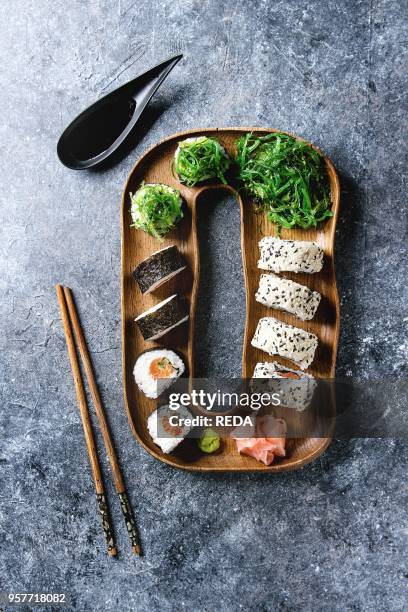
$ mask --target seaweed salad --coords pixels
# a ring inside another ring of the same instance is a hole
[[[244,135],[237,141],[237,163],[239,170],[239,178],[247,191],[254,199],[256,208],[265,211],[269,220],[278,225],[278,233],[282,227],[288,229],[295,228],[310,229],[332,216],[329,183],[324,160],[321,154],[307,143],[280,132],[255,137],[251,132]]]

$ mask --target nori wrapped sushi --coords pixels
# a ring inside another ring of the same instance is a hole
[[[140,289],[143,294],[148,293],[153,291],[187,267],[186,261],[175,245],[171,245],[154,253],[138,264],[133,273],[134,278],[138,284]]]
[[[151,341],[156,339],[164,335],[174,328],[180,325],[189,319],[189,314],[188,307],[185,301],[181,299],[176,293],[168,298],[157,304],[138,316],[135,320],[143,336],[144,340]]]
[[[163,453],[169,453],[175,450],[178,445],[184,440],[191,430],[191,426],[184,424],[184,420],[191,419],[192,415],[186,408],[181,407],[176,411],[171,410],[168,405],[162,405],[151,414],[148,418],[147,425],[148,431],[154,443],[159,446]],[[170,418],[176,423],[171,425]]]
[[[136,384],[146,397],[154,399],[160,395],[176,381],[185,371],[185,366],[183,361],[174,351],[162,348],[148,350],[139,355],[136,361],[133,372]]]

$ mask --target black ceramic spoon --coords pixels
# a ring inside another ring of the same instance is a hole
[[[148,103],[166,77],[183,56],[177,55],[154,67],[100,99],[77,116],[64,131],[58,142],[57,151],[60,161],[70,169],[83,169],[93,167],[109,158],[124,142],[133,132],[142,113]]]

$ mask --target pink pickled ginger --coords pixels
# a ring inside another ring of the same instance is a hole
[[[238,452],[252,457],[266,465],[270,465],[274,460],[275,456],[285,457],[286,427],[286,422],[280,419],[270,416],[257,417],[255,427],[244,427],[236,429],[231,433],[236,442]],[[273,435],[275,437],[268,437]]]

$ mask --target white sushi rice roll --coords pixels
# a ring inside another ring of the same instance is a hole
[[[295,362],[303,370],[310,366],[313,361],[318,342],[317,336],[302,329],[284,323],[272,317],[266,317],[259,320],[254,336],[251,342],[252,346],[264,351],[270,355],[277,355]]]
[[[260,253],[260,258],[258,262],[258,268],[265,270],[269,270],[278,273],[284,271],[292,272],[317,273],[322,269],[324,252],[320,246],[314,242],[286,240],[275,237],[268,236],[261,239],[259,243]]]
[[[260,362],[256,364],[253,375],[253,379],[258,379],[253,383],[253,388],[257,390],[266,389],[271,392],[279,394],[280,405],[286,408],[291,408],[297,411],[303,411],[310,406],[317,384],[315,378],[309,374],[289,368],[277,362]]]
[[[285,311],[296,316],[302,320],[309,320],[313,318],[321,300],[321,294],[312,290],[306,286],[278,276],[274,274],[261,274],[259,287],[255,297],[257,301],[269,307]]]
[[[165,349],[153,349],[140,354],[136,361],[133,372],[135,381],[138,387],[144,394],[148,398],[155,399],[173,384],[185,371],[185,366],[183,360],[173,351]]]
[[[191,413],[182,406],[176,411],[170,409],[168,405],[163,405],[153,412],[148,418],[147,425],[148,431],[154,443],[161,448],[162,452],[166,454],[171,452],[183,441],[190,431],[191,427],[184,424],[182,419],[191,419]],[[174,420],[176,424],[171,424]]]

